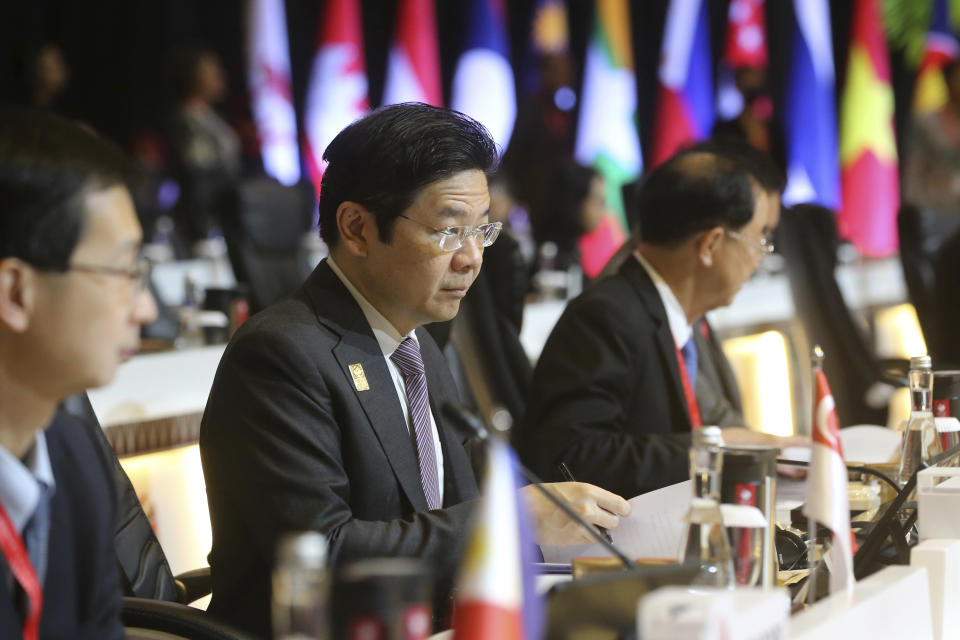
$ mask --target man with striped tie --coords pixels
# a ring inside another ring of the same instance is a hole
[[[438,409],[457,394],[442,354],[421,325],[452,319],[481,266],[483,249],[497,238],[500,223],[490,223],[487,177],[496,162],[496,147],[481,124],[459,113],[416,103],[387,106],[348,126],[327,146],[319,207],[321,235],[330,248],[330,257],[321,263],[297,292],[250,319],[234,336],[219,367],[202,424],[200,440],[213,530],[211,612],[238,626],[262,635],[269,635],[270,572],[276,539],[287,530],[319,530],[328,536],[333,563],[374,556],[413,556],[427,559],[436,568],[437,614],[443,614],[478,491],[464,445],[470,434],[459,433]],[[551,485],[591,522],[609,528],[630,510],[627,502],[611,493],[581,482]],[[530,502],[542,543],[585,542],[585,535],[529,486],[522,490]]]

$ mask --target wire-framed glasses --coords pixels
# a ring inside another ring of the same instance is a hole
[[[763,237],[759,240],[755,240],[745,235],[733,230],[725,229],[725,233],[729,236],[754,248],[763,256],[772,254],[775,250],[775,245],[771,237]]]
[[[447,252],[455,251],[461,248],[468,238],[472,238],[482,247],[488,247],[494,243],[498,237],[502,228],[502,222],[484,223],[474,227],[466,226],[450,226],[442,228],[437,228],[401,214],[400,217],[432,230],[438,234],[438,243],[441,250]]]
[[[129,279],[135,286],[139,290],[145,289],[149,281],[152,270],[152,262],[148,259],[144,257],[140,257],[134,266],[129,268],[116,267],[101,265],[86,264],[82,263],[69,265],[66,271],[74,271],[88,273],[101,274],[110,276],[121,277]]]

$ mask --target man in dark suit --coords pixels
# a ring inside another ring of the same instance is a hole
[[[3,109],[0,113],[0,638],[121,638],[119,572],[113,545],[115,498],[109,464],[84,424],[57,409],[64,397],[110,382],[119,363],[137,351],[140,326],[153,320],[157,309],[144,287],[147,271],[138,258],[142,233],[126,185],[126,164],[118,150],[84,129],[48,114]]]
[[[327,535],[332,563],[378,556],[422,557],[434,564],[440,613],[464,546],[477,488],[464,446],[471,434],[458,432],[440,408],[456,396],[454,384],[438,347],[421,325],[453,318],[480,268],[483,247],[495,240],[500,226],[488,223],[489,201],[486,177],[497,155],[487,130],[463,114],[419,104],[387,106],[345,128],[328,146],[319,206],[321,233],[331,252],[297,292],[250,319],[230,341],[218,370],[202,423],[200,441],[213,533],[210,559],[213,581],[212,613],[259,635],[269,635],[270,575],[276,543],[284,531],[317,530]],[[551,485],[593,523],[614,527],[630,506],[619,497],[587,484]],[[524,489],[543,542],[554,544],[585,540],[584,535],[530,487]]]
[[[779,219],[779,188],[768,189],[752,161],[739,153],[728,155],[706,145],[680,153],[650,173],[638,193],[639,240],[616,274],[595,284],[568,305],[546,344],[535,370],[528,413],[516,437],[522,459],[547,478],[558,477],[557,465],[564,461],[579,478],[629,497],[688,478],[687,452],[691,429],[702,424],[695,385],[699,384],[695,326],[708,310],[728,304],[773,246],[769,238]],[[786,444],[781,439],[735,427],[724,430],[725,441],[735,444],[753,443]]]

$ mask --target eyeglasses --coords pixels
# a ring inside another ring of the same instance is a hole
[[[140,257],[132,268],[123,268],[100,265],[82,264],[73,264],[68,266],[67,271],[74,271],[120,277],[126,278],[133,282],[137,290],[145,289],[149,281],[152,270],[152,263],[148,258]]]
[[[438,228],[400,214],[400,217],[432,230],[439,235],[439,246],[442,251],[449,252],[460,249],[470,236],[482,247],[488,247],[494,243],[498,237],[502,228],[502,222],[486,223],[473,227],[465,226],[451,226],[443,228]]]
[[[758,250],[761,256],[771,255],[775,250],[775,245],[772,238],[763,237],[759,240],[755,240],[733,230],[725,229],[725,234]]]

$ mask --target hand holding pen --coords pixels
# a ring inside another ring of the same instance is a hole
[[[565,462],[561,461],[558,466],[560,473],[565,480],[569,482],[577,482],[571,471]],[[612,543],[613,541],[607,529],[598,525],[594,525],[595,527],[601,534],[607,542]]]

